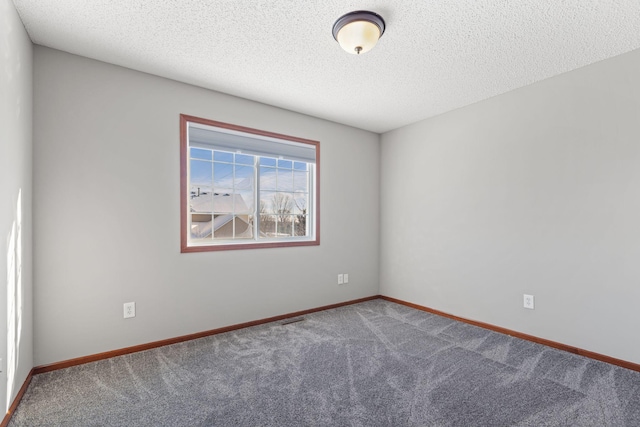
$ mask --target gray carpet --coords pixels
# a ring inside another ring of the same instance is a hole
[[[286,325],[268,324],[35,376],[9,426],[321,426],[559,426],[640,426],[640,373],[602,363],[381,300],[373,301],[308,315],[303,322]]]

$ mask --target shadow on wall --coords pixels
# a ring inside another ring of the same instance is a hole
[[[22,314],[23,310],[22,293],[22,193],[19,189],[15,217],[7,241],[7,388],[5,413],[9,409],[14,391],[16,387],[15,378],[19,356],[20,343],[22,335]]]

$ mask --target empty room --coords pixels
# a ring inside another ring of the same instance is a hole
[[[149,1],[0,0],[0,277],[4,288],[0,295],[0,400],[5,412],[2,426],[640,426],[640,409],[640,171],[640,6],[636,0],[410,1]]]

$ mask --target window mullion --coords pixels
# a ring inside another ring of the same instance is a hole
[[[215,226],[214,228],[215,220],[215,205],[214,201],[215,185],[215,163],[213,155],[213,151],[212,149],[211,158],[211,204],[210,208],[211,212],[211,237],[212,243],[215,239]]]
[[[233,156],[233,163],[231,164],[232,170],[232,201],[231,199],[232,216],[231,220],[232,224],[232,239],[235,239],[236,227],[236,208],[235,204],[237,195],[236,192],[236,170],[235,153]]]
[[[254,164],[254,240],[258,241],[259,237],[261,217],[261,210],[260,205],[261,201],[260,186],[260,157],[256,155],[256,161]]]
[[[274,206],[273,210],[275,214],[274,217],[275,221],[274,226],[274,237],[277,239],[279,236],[279,231],[280,215],[278,211],[278,206]],[[275,190],[274,194],[276,198],[279,193],[279,182],[280,170],[278,160],[276,160],[275,173]]]

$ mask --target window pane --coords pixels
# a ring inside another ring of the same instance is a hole
[[[192,186],[192,196],[189,202],[189,211],[197,213],[210,213],[213,211],[212,196],[211,192],[206,192],[200,191],[199,196],[197,191],[201,190],[201,187],[193,188]]]
[[[288,237],[293,235],[293,230],[292,215],[277,215],[277,232],[276,237]]]
[[[239,191],[236,193],[235,206],[235,214],[249,214],[254,212],[254,193],[252,189],[245,191]]]
[[[212,202],[211,198],[212,180],[212,163],[210,162],[197,160],[191,160],[190,165],[190,193],[189,208],[190,212],[212,212]]]
[[[229,163],[233,162],[233,153],[225,152],[216,150],[215,152],[214,150],[214,160],[216,161],[229,162]]]
[[[292,192],[294,187],[293,182],[293,172],[290,170],[284,170],[279,168],[277,171],[277,186],[279,191]]]
[[[249,215],[238,215],[234,217],[235,235],[235,239],[249,239],[253,238],[253,232],[252,217]]]
[[[234,189],[249,189],[253,188],[254,176],[254,167],[250,166],[235,165],[234,176]]]
[[[210,190],[212,183],[212,163],[207,161],[195,160],[190,160],[190,182],[192,187],[197,186],[209,188]]]
[[[211,238],[212,228],[212,214],[192,213],[191,216],[191,239],[201,239]]]
[[[293,214],[308,214],[308,195],[305,193],[297,193],[294,195]]]
[[[294,171],[293,174],[293,190],[297,192],[309,192],[308,185],[308,172]]]
[[[212,160],[212,151],[210,150],[195,148],[191,148],[190,151],[190,157],[193,158],[207,160]]]
[[[291,169],[292,169],[293,165],[293,162],[289,160],[279,159],[278,162],[278,168]]]
[[[260,186],[261,190],[277,190],[277,184],[276,169],[267,167],[262,167],[261,165],[260,170]]]
[[[302,171],[306,171],[308,170],[308,166],[307,163],[301,162],[294,162],[294,169],[297,170]]]
[[[235,171],[234,188],[236,197],[235,200],[235,213],[252,213],[254,210],[254,166],[241,166],[235,165]]]
[[[213,235],[214,239],[231,239],[233,236],[233,214],[215,214],[213,221]]]
[[[294,235],[297,236],[307,236],[307,231],[308,215],[296,215],[295,219],[294,220]]]
[[[214,178],[213,183],[215,193],[233,193],[233,165],[225,163],[214,162]]]
[[[251,155],[240,154],[236,154],[235,157],[235,161],[237,164],[250,165],[254,165],[255,161],[255,157]]]
[[[260,214],[271,214],[276,213],[275,211],[274,204],[273,204],[275,192],[261,192],[260,199]]]
[[[277,161],[275,158],[265,157],[260,157],[260,164],[263,166],[270,166],[274,167],[277,166]]]
[[[213,209],[214,213],[219,214],[232,214],[234,211],[234,196],[230,193],[214,193],[213,198]]]
[[[282,215],[286,216],[292,213],[293,211],[294,204],[292,195],[287,193],[278,192],[273,194],[271,200],[272,205],[274,213],[278,215]]]
[[[260,215],[260,238],[270,238],[275,236],[276,222],[276,216],[272,215]]]

